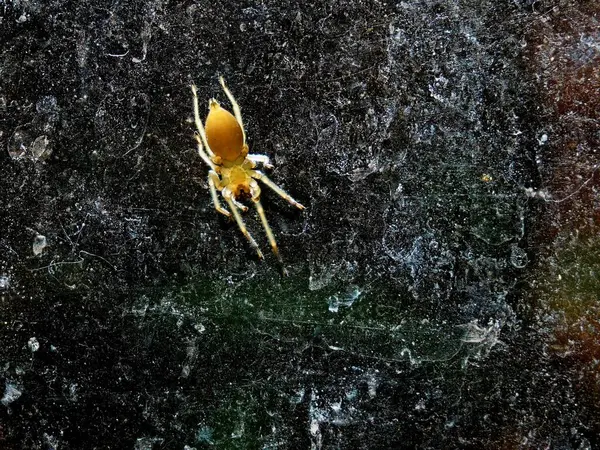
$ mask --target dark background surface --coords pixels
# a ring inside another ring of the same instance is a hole
[[[596,1],[463,0],[353,1],[3,1],[0,10],[0,449],[239,449],[534,448],[580,449],[600,447],[599,197],[600,9]],[[213,96],[226,102],[216,79],[223,74],[243,110],[251,152],[269,154],[276,166],[270,177],[308,207],[301,214],[264,189],[263,202],[290,275],[282,279],[255,214],[244,216],[267,258],[260,263],[237,229],[213,211],[206,181],[207,169],[194,151],[190,83],[197,83],[202,102]]]

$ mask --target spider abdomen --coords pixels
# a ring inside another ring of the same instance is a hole
[[[235,118],[230,112],[223,108],[216,102],[211,102],[210,110],[205,122],[206,136],[211,150],[225,161],[235,161],[240,155],[244,146],[244,139],[242,130]]]

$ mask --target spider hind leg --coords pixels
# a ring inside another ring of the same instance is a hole
[[[277,244],[273,233],[271,228],[268,223],[265,212],[259,199],[260,195],[260,188],[254,179],[251,185],[252,195],[252,200],[255,206],[260,219],[267,236],[274,255],[275,255],[279,263],[282,270],[283,275],[287,275],[287,272],[284,266],[283,261],[279,252]]]
[[[264,257],[259,247],[254,239],[248,231],[242,218],[235,204],[234,203],[232,194],[226,187],[222,192],[223,197],[228,205],[241,232],[246,238],[252,247],[257,253],[258,257],[262,260]]]

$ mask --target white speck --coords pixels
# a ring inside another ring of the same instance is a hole
[[[523,268],[527,265],[528,261],[527,253],[521,248],[518,245],[514,244],[511,247],[511,253],[510,260],[512,265],[517,268]]]
[[[3,274],[1,275],[0,276],[0,289],[2,289],[3,290],[8,288],[10,284],[10,277],[7,275]]]
[[[196,435],[196,440],[201,443],[213,444],[213,430],[211,427],[204,425],[198,431]]]
[[[358,391],[355,389],[353,389],[345,394],[345,398],[348,400],[354,400],[358,395]]]
[[[36,337],[31,337],[28,341],[28,347],[32,353],[33,353],[39,350],[40,345]]]
[[[58,450],[59,446],[59,442],[57,438],[52,435],[47,434],[49,433],[44,433],[43,436],[49,449],[52,450]]]
[[[40,255],[43,251],[47,245],[47,241],[45,236],[41,235],[37,235],[34,239],[33,243],[32,248],[34,255]]]
[[[331,408],[335,413],[339,413],[341,410],[341,400],[340,402],[336,402],[332,403]]]
[[[551,200],[552,196],[548,191],[543,189],[541,190],[536,190],[532,188],[526,188],[525,191],[525,195],[530,198],[536,198],[541,199],[547,201]]]
[[[78,385],[77,383],[73,383],[69,385],[68,392],[68,398],[72,401],[77,401],[78,397]]]
[[[183,378],[187,378],[189,375],[191,371],[189,364],[185,364],[182,369],[181,374],[180,376]]]
[[[377,382],[374,378],[370,378],[367,382],[368,386],[368,392],[370,397],[373,398],[376,396],[377,392]]]
[[[18,399],[22,394],[22,392],[16,388],[16,386],[7,382],[5,386],[5,391],[3,396],[0,402],[5,406],[7,406]]]
[[[538,144],[541,145],[545,144],[547,142],[548,138],[547,134],[543,134],[538,140]]]
[[[148,437],[144,437],[142,438],[138,438],[134,447],[135,450],[151,450],[154,448],[154,444],[157,443],[161,444],[164,440],[165,439],[160,438]]]
[[[315,436],[318,434],[319,430],[319,422],[315,419],[314,418],[311,422],[310,427],[310,431],[313,436]]]

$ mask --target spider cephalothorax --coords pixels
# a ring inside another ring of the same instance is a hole
[[[217,211],[230,218],[232,214],[242,232],[262,260],[263,255],[255,241],[246,228],[238,209],[245,212],[248,208],[239,201],[249,199],[254,203],[274,253],[281,263],[277,245],[260,201],[260,189],[257,180],[262,182],[291,204],[301,210],[305,208],[282,189],[275,184],[263,173],[255,168],[261,163],[265,168],[272,168],[269,158],[265,155],[249,154],[246,138],[239,106],[225,84],[223,77],[220,77],[220,83],[233,108],[234,115],[220,106],[214,98],[209,101],[209,112],[204,125],[200,119],[196,86],[192,85],[195,123],[199,133],[196,137],[199,155],[210,168],[208,182],[213,202]],[[220,191],[231,212],[221,206],[217,192]]]

